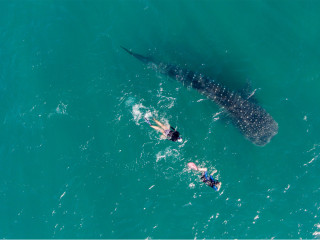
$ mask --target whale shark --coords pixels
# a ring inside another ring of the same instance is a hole
[[[153,59],[133,52],[121,46],[125,51],[156,71],[177,80],[187,87],[191,87],[215,102],[221,107],[225,109],[235,126],[237,126],[241,133],[254,144],[258,146],[263,146],[270,142],[270,141],[278,132],[278,124],[266,110],[256,103],[258,102],[252,100],[251,96],[246,96],[236,91],[231,91],[221,83],[199,73],[184,69],[178,66],[153,60]]]

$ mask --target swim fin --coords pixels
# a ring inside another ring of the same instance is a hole
[[[151,124],[149,120],[145,117],[146,118],[144,118],[146,123],[148,123],[151,127]]]

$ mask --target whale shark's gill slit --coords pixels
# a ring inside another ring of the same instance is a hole
[[[157,71],[181,82],[184,86],[193,88],[197,90],[202,94],[213,100],[227,112],[232,121],[245,136],[256,145],[263,146],[267,144],[278,131],[278,124],[263,108],[253,101],[249,101],[255,93],[255,89],[248,97],[242,97],[241,94],[231,91],[220,83],[218,83],[211,79],[200,74],[170,64],[160,63],[156,62],[150,58],[134,53],[126,48],[122,47],[125,51],[139,60],[144,63],[147,64]]]

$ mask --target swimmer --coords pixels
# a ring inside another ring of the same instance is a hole
[[[216,190],[217,191],[219,191],[221,186],[221,182],[218,182],[220,181],[214,179],[213,176],[217,171],[218,170],[215,170],[208,176],[207,168],[199,168],[193,163],[188,163],[188,167],[192,169],[203,173],[201,175],[201,180],[209,186]]]
[[[169,125],[165,125],[161,123],[157,120],[153,118],[153,121],[159,126],[152,125],[148,119],[146,117],[145,120],[149,125],[149,126],[158,131],[162,133],[161,138],[162,139],[166,139],[170,140],[174,142],[179,141],[177,142],[182,142],[182,138],[180,137],[180,133],[174,129],[174,128]]]

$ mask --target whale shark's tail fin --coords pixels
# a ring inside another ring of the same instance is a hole
[[[134,53],[126,48],[122,46],[119,46],[123,49],[128,53],[136,58],[146,64],[150,62],[154,62],[153,61],[151,58],[143,56],[139,54]]]

